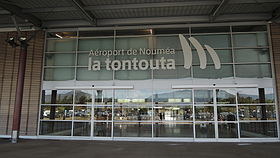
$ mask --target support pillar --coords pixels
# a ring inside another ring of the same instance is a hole
[[[20,41],[20,53],[18,69],[17,81],[16,94],[14,112],[13,116],[12,135],[12,143],[17,143],[17,142],[19,135],[20,128],[21,114],[22,104],[23,96],[24,84],[24,80],[26,64],[27,52],[27,48],[28,46],[27,41],[25,38],[21,38]]]

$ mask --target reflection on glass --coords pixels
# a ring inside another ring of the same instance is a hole
[[[56,103],[54,104],[72,104],[73,102],[73,90],[57,90],[56,99]],[[55,92],[54,90],[53,93]]]
[[[235,123],[219,123],[218,126],[218,132],[219,138],[238,138],[238,131],[237,124]]]
[[[234,106],[219,106],[217,107],[218,121],[236,121],[237,117],[236,116],[236,107]]]
[[[275,122],[249,122],[247,123],[243,122],[241,123],[240,124],[240,130],[241,138],[259,138],[272,137],[276,137],[278,136],[277,131],[277,123]]]
[[[219,104],[235,104],[236,102],[236,93],[234,89],[218,89],[216,90],[217,102]]]
[[[154,94],[154,100],[155,104],[166,103],[192,103],[192,91],[190,90],[160,90],[156,91],[156,94]]]
[[[39,134],[41,135],[45,135],[62,136],[70,136],[71,134],[72,122],[70,121],[41,121],[40,124],[40,130]]]
[[[152,101],[152,90],[116,90],[115,93],[115,103],[118,105],[133,105],[146,104],[150,104]]]
[[[77,120],[90,120],[91,118],[91,107],[87,106],[75,106],[74,108],[75,110],[74,115],[74,119]]]
[[[73,108],[72,106],[42,106],[41,109],[41,119],[46,120],[72,120]]]
[[[198,121],[213,121],[214,119],[214,107],[212,106],[195,106],[195,120]]]
[[[42,93],[42,104],[72,104],[73,102],[73,90],[43,90]]]
[[[188,137],[193,138],[193,123],[175,122],[156,122],[154,125],[154,137]]]
[[[91,123],[89,122],[74,122],[73,132],[73,136],[90,136],[91,127]]]
[[[94,119],[97,120],[111,120],[112,118],[112,107],[108,107],[104,106],[105,107],[94,107]]]
[[[50,90],[42,90],[41,104],[51,104],[51,97],[52,91]]]
[[[215,138],[215,134],[214,123],[197,123],[196,122],[195,127],[196,138]]]
[[[194,100],[195,104],[212,104],[213,102],[213,91],[211,90],[194,90]]]
[[[239,116],[240,120],[275,120],[276,118],[276,114],[275,105],[245,105],[243,106],[239,106]]]
[[[99,137],[111,137],[111,132],[112,124],[109,122],[95,122],[94,125],[94,136]]]
[[[155,114],[154,120],[158,120],[163,121],[163,120],[168,121],[174,121],[187,120],[191,120],[191,122],[193,118],[192,115],[192,106],[165,106],[161,107],[157,106],[158,107],[154,107],[154,116]]]
[[[113,98],[112,90],[97,90],[95,91],[94,92],[95,104],[98,105],[111,105],[112,103],[112,96]]]
[[[84,104],[91,105],[92,103],[92,91],[90,90],[76,90],[75,93],[75,104]]]
[[[152,126],[151,122],[115,122],[114,125],[114,137],[151,137],[152,135]]]
[[[273,103],[274,101],[274,96],[273,89],[271,88],[242,88],[238,89],[238,93],[237,94],[238,98],[238,102],[241,103]]]
[[[116,106],[114,109],[114,119],[117,120],[136,120],[140,121],[145,120],[151,120],[152,118],[152,108],[150,107],[142,107],[134,106],[136,107],[122,106]]]

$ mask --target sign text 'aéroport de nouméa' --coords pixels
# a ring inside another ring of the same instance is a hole
[[[136,70],[159,69],[168,70],[175,69],[175,59],[167,59],[164,57],[160,57],[159,59],[145,59],[145,55],[148,58],[150,58],[147,56],[154,55],[170,55],[175,54],[175,49],[171,48],[163,49],[148,49],[146,48],[132,49],[133,48],[126,50],[123,49],[119,50],[91,50],[89,54],[88,69],[88,70],[97,71],[101,69],[101,65],[105,65],[105,69],[108,70]],[[114,56],[121,59],[122,57],[129,58],[129,59],[118,60],[116,59],[112,59]],[[105,61],[100,59],[99,57],[106,57]]]

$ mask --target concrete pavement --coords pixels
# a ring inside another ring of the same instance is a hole
[[[110,158],[175,158],[182,158],[180,157],[189,158],[275,158],[280,156],[280,143],[188,143],[166,142],[140,142],[118,141],[86,141],[78,140],[80,141],[62,140],[32,140],[22,139],[16,144],[11,144],[8,139],[0,139],[0,157],[3,158]]]

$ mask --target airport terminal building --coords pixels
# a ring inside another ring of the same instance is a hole
[[[19,138],[46,139],[126,140],[153,141],[279,141],[280,45],[280,0],[271,0],[258,2],[249,0],[239,1],[226,0],[198,1],[174,1],[156,0],[152,1],[136,0],[130,3],[120,0],[96,1],[84,0],[62,1],[24,0],[18,3],[13,0],[7,2],[0,2],[0,17],[8,19],[0,22],[0,137],[11,138],[14,115],[20,67],[19,63],[21,50],[20,46],[11,47],[7,41],[13,37],[20,37],[14,28],[18,25],[22,36],[29,38],[27,51],[20,122]]]

